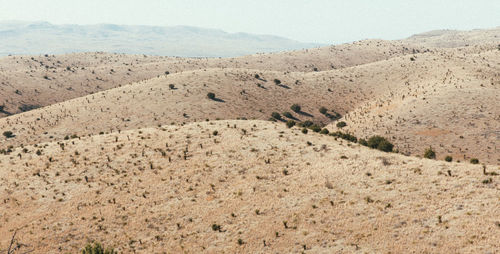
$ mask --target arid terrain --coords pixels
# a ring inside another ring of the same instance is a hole
[[[81,53],[64,55],[14,56],[0,58],[0,157],[0,252],[8,247],[14,233],[22,251],[32,250],[36,253],[77,253],[87,242],[98,241],[123,253],[496,253],[500,247],[500,28],[469,31],[435,31],[396,41],[371,40],[311,49],[228,58],[185,58],[101,53]],[[287,120],[302,124],[308,121],[331,132],[349,133],[360,141],[379,134],[394,144],[394,153],[386,153],[313,129],[287,126]],[[429,147],[437,154],[435,159],[421,158]],[[452,162],[444,161],[446,156],[452,156]]]

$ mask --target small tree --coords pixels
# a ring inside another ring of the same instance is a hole
[[[445,161],[450,162],[452,161],[452,157],[449,155],[445,157]]]
[[[425,150],[424,157],[424,158],[431,159],[435,159],[436,157],[435,151],[431,148],[433,147],[429,147],[429,148]]]
[[[470,163],[473,164],[479,164],[479,160],[476,158],[472,158],[471,160],[470,158]]]
[[[291,110],[297,113],[301,111],[301,106],[297,104],[293,104],[291,107]]]
[[[277,85],[281,84],[281,81],[278,79],[274,79],[274,83]]]
[[[175,88],[175,85],[173,84],[169,84],[169,87],[171,90]]]
[[[207,97],[212,100],[216,99],[215,98],[215,94],[213,92],[209,92],[208,94],[207,92]]]
[[[296,122],[292,120],[288,120],[290,121],[287,121],[286,126],[289,128],[291,128],[295,126],[296,124]]]

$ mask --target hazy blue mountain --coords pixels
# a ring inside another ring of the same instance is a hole
[[[323,45],[311,43],[304,43],[280,37],[268,35],[258,35],[242,33],[228,33],[221,30],[182,26],[167,27],[118,25],[110,24],[88,25],[56,25],[46,22],[24,22],[11,21],[7,22],[0,22],[0,55],[17,54],[60,54],[76,52],[99,51],[122,53],[190,57],[228,57],[259,53],[282,51],[316,47]]]

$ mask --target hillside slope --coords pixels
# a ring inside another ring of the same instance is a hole
[[[171,73],[194,70],[202,70],[208,68],[236,68],[259,69],[263,71],[304,72],[320,71],[350,67],[426,50],[420,47],[410,47],[402,43],[381,41],[364,41],[355,43],[312,49],[270,54],[263,54],[246,56],[235,58],[199,59],[116,54],[102,53],[85,53],[64,55],[28,56],[15,56],[0,58],[0,106],[4,106],[0,113],[0,117],[18,113],[35,108],[49,105],[131,83],[156,77],[166,72]]]
[[[0,120],[0,130],[12,131],[17,137],[7,139],[0,137],[5,147],[9,145],[32,144],[60,139],[75,134],[79,136],[113,131],[148,127],[167,124],[220,119],[235,119],[240,118],[268,120],[273,112],[292,112],[292,120],[303,121],[310,120],[320,124],[327,124],[333,121],[319,112],[319,107],[326,107],[331,114],[340,113],[348,124],[346,129],[359,137],[366,137],[378,134],[385,136],[393,141],[401,152],[414,155],[422,155],[424,150],[430,146],[438,150],[439,159],[449,154],[461,160],[477,157],[483,162],[494,164],[500,159],[499,108],[497,99],[500,94],[499,64],[500,52],[494,49],[477,47],[469,49],[453,49],[392,58],[372,63],[352,67],[320,72],[283,72],[224,68],[187,71],[128,85],[68,101]],[[301,112],[295,113],[290,108],[293,104],[299,104],[302,108]],[[211,100],[206,97],[209,92],[214,92],[218,100]],[[334,122],[328,129],[336,130]],[[170,89],[171,83],[176,88]],[[277,86],[276,79],[281,82]]]
[[[21,251],[34,249],[38,253],[68,252],[75,253],[88,242],[96,240],[123,252],[155,253],[166,250],[188,253],[257,253],[272,252],[289,253],[374,252],[455,253],[459,248],[462,253],[496,252],[500,250],[500,230],[498,193],[500,180],[498,176],[484,175],[480,165],[460,164],[418,159],[395,154],[386,154],[317,134],[302,134],[298,128],[288,129],[282,124],[259,121],[216,121],[138,130],[74,139],[18,148],[9,155],[0,156],[0,191],[2,198],[0,233],[0,247],[6,248],[15,229],[18,242],[29,245]],[[498,167],[488,166],[485,171],[500,173]]]

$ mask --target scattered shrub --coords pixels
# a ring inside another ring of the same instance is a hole
[[[429,148],[425,150],[424,157],[424,158],[431,159],[435,159],[436,157],[435,151],[431,148],[433,147],[429,147]]]
[[[173,84],[169,84],[169,87],[171,90],[175,88],[175,85]]]
[[[479,164],[479,160],[476,158],[472,158],[471,160],[470,158],[470,163],[473,164]]]
[[[207,92],[207,97],[212,100],[216,99],[215,98],[215,94],[213,92],[209,92],[208,94]]]
[[[448,155],[448,156],[445,157],[445,161],[450,162],[452,161],[452,157]]]
[[[359,144],[364,146],[368,146],[368,142],[364,139],[360,139],[358,142]]]
[[[329,134],[329,130],[325,128],[323,128],[320,133],[320,134],[324,134],[325,135]]]
[[[339,122],[335,125],[339,128],[343,128],[343,127],[347,126],[346,122],[342,121],[340,122]]]
[[[308,133],[308,129],[307,128],[303,128],[302,131],[303,134],[307,134]]]
[[[297,113],[301,111],[301,106],[297,104],[293,104],[291,107],[291,110]]]
[[[276,112],[272,112],[271,117],[277,120],[281,120],[281,115],[280,114]]]
[[[317,133],[321,131],[321,127],[318,126],[318,125],[314,125],[310,127],[310,129]]]
[[[357,137],[348,133],[343,133],[339,131],[331,133],[329,135],[334,137],[338,137],[348,141],[356,143],[357,141]]]
[[[105,248],[99,243],[94,243],[93,245],[89,243],[89,244],[86,245],[84,249],[82,249],[82,254],[116,254],[119,253],[113,250],[115,249],[111,248]]]
[[[291,128],[295,126],[296,124],[296,122],[292,120],[288,120],[290,121],[287,121],[286,126],[289,128]]]
[[[394,148],[393,144],[383,137],[379,136],[373,136],[368,139],[367,144],[369,147],[380,150],[386,152],[392,152],[393,146]]]
[[[314,124],[312,121],[306,120],[308,121],[305,121],[301,123],[301,127],[309,128],[310,127]]]
[[[274,83],[277,85],[281,84],[281,81],[278,79],[274,79]]]
[[[283,115],[284,116],[288,118],[294,118],[292,114],[289,112],[284,112]]]
[[[14,136],[15,135],[11,132],[13,131],[4,131],[3,134],[6,138],[13,138]]]
[[[321,107],[319,110],[320,113],[324,115],[329,111],[324,107]]]

